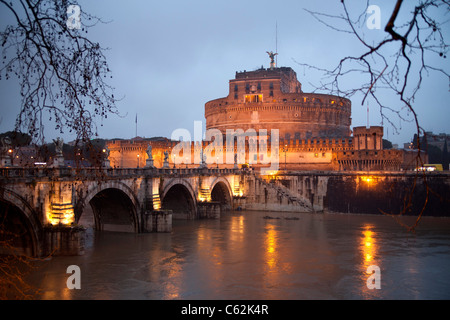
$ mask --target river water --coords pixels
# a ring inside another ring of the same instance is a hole
[[[450,299],[450,218],[423,217],[415,233],[411,233],[388,216],[326,213],[320,214],[242,211],[223,214],[219,220],[174,221],[173,232],[164,234],[98,233],[88,232],[86,253],[82,256],[70,257],[56,257],[40,263],[30,276],[31,283],[42,290],[39,299],[215,299],[223,300],[258,299],[270,300],[311,299]],[[70,265],[79,265],[81,289],[67,289],[67,279],[71,274],[65,272]],[[367,268],[373,265],[378,266],[380,271],[376,273],[379,287],[369,289]],[[280,219],[264,219],[268,216]]]

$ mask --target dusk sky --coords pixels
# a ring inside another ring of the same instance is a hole
[[[298,64],[305,63],[322,68],[333,68],[343,56],[360,53],[362,47],[353,36],[330,29],[312,17],[305,9],[337,15],[343,11],[339,0],[313,1],[268,1],[264,0],[190,1],[80,1],[81,9],[110,22],[89,29],[88,37],[109,49],[106,53],[109,65],[113,72],[111,84],[115,89],[115,97],[124,97],[117,105],[122,117],[112,116],[98,124],[99,138],[131,138],[136,135],[135,117],[138,117],[137,134],[143,137],[164,136],[169,137],[176,128],[184,128],[193,133],[194,121],[202,121],[205,125],[204,106],[207,101],[226,96],[228,92],[228,81],[234,77],[236,71],[251,70],[263,67],[268,68],[270,60],[266,51],[276,51],[276,24],[278,32],[278,66],[292,67],[296,72],[304,92],[312,92],[319,83],[321,75]],[[449,133],[450,114],[448,110],[449,92],[449,79],[442,74],[431,72],[424,80],[421,91],[414,103],[422,126],[428,131]],[[12,130],[20,105],[18,79],[0,80],[0,132]],[[384,138],[403,146],[403,142],[409,142],[415,132],[415,124],[391,118],[401,131],[396,135],[393,128],[385,122]],[[381,8],[381,29],[363,30],[366,39],[379,39],[385,36],[383,29],[392,10],[393,1],[370,1]],[[355,95],[352,99],[352,126],[365,126],[367,122],[367,105],[361,106],[361,97]],[[370,112],[369,125],[381,125],[380,111],[373,102],[369,102]],[[430,63],[449,72],[449,60],[430,55]],[[364,11],[365,1],[349,1],[348,6],[357,13]],[[10,17],[5,16],[5,9],[1,6],[0,25],[2,30]],[[59,134],[48,126],[46,132],[46,140],[50,141]],[[73,140],[74,136],[66,134],[62,136],[66,142]],[[393,96],[392,106],[399,104]],[[357,86],[360,79],[354,78],[354,82]],[[358,4],[358,8],[351,7],[351,3]],[[450,28],[448,23],[446,28],[447,36]]]

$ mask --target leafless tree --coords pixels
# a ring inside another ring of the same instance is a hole
[[[0,10],[9,14],[15,22],[0,32],[1,54],[0,71],[0,79],[4,78],[13,81],[18,80],[20,85],[21,107],[17,112],[15,130],[28,133],[36,144],[44,144],[44,124],[49,123],[60,133],[68,132],[76,136],[77,145],[74,150],[84,147],[89,149],[92,145],[90,138],[97,135],[97,123],[111,114],[118,114],[113,89],[107,82],[112,76],[104,54],[105,50],[97,43],[90,40],[87,35],[90,28],[103,21],[83,11],[76,1],[56,0],[18,0],[12,1],[0,0]],[[9,233],[0,220],[0,247],[4,254],[6,249],[11,249],[6,256],[0,256],[0,298],[26,299],[35,297],[36,292],[25,280],[23,270],[32,267],[30,257],[16,253],[10,243],[10,238],[18,235]],[[9,208],[5,208],[5,217],[8,213]]]
[[[8,25],[0,34],[0,40],[2,48],[2,63],[0,69],[0,76],[10,80],[13,76],[19,80],[22,102],[16,121],[16,130],[21,130],[31,135],[34,141],[44,143],[44,123],[48,120],[54,125],[56,130],[75,134],[77,140],[88,141],[90,137],[97,134],[96,119],[102,119],[113,113],[118,113],[115,104],[116,100],[113,93],[113,89],[107,82],[112,76],[105,57],[103,47],[87,38],[88,29],[103,21],[81,10],[76,1],[44,0],[21,0],[12,2],[0,0],[0,8],[9,12],[14,19],[14,25]]]
[[[398,0],[393,2],[387,23],[384,27],[384,37],[375,41],[364,32],[369,30],[366,23],[369,16],[367,10],[370,6],[369,0],[364,4],[348,1],[341,0],[342,10],[339,14],[308,11],[317,20],[337,32],[341,32],[351,36],[360,47],[356,50],[357,54],[341,58],[335,67],[331,69],[322,68],[304,63],[298,63],[306,68],[317,70],[324,74],[323,80],[319,85],[315,85],[316,90],[321,90],[349,98],[359,98],[362,106],[369,98],[379,107],[383,122],[388,122],[397,133],[399,129],[393,121],[396,117],[403,121],[414,122],[418,139],[417,144],[420,151],[420,143],[419,138],[424,131],[419,122],[418,114],[414,104],[415,98],[427,76],[432,75],[434,81],[440,77],[450,82],[450,75],[448,71],[448,63],[446,59],[449,47],[445,38],[448,27],[450,8],[450,2],[446,0],[426,0],[408,1]],[[434,66],[430,62],[433,55],[441,57],[441,62]],[[418,165],[424,164],[419,151],[417,161]],[[359,12],[354,12],[351,7],[358,7]],[[427,201],[419,214],[420,219]],[[390,94],[387,99],[382,94]],[[418,220],[411,228],[412,229],[417,225]],[[397,99],[397,103],[392,102]]]

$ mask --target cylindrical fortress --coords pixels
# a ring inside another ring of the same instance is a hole
[[[235,79],[229,80],[229,96],[210,101],[205,104],[206,129],[218,129],[225,135],[227,129],[237,130],[241,129],[245,131],[253,128],[257,133],[262,129],[266,129],[269,135],[272,129],[279,129],[279,137],[289,140],[294,139],[329,138],[343,138],[351,136],[351,102],[347,99],[331,95],[307,93],[302,92],[300,83],[297,79],[295,71],[288,67],[268,69],[261,69],[254,71],[237,72]]]

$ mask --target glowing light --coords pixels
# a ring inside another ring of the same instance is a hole
[[[374,239],[375,233],[371,230],[372,226],[368,225],[366,225],[362,233],[363,237],[361,243],[361,247],[364,265],[367,266],[371,264],[376,256],[377,250],[377,246]]]
[[[375,185],[377,183],[377,179],[376,179],[372,176],[363,176],[362,175],[361,180],[370,186],[371,185]]]
[[[159,195],[160,194],[153,194],[153,209],[156,210],[160,210],[161,208],[161,201]]]
[[[278,174],[278,170],[267,170],[265,171],[265,175],[273,176],[272,177],[277,175]]]
[[[239,184],[238,183],[234,185],[233,190],[233,196],[236,197],[241,197],[243,196],[243,192],[240,188]]]
[[[47,219],[51,225],[69,225],[71,224],[75,221],[74,216],[75,218],[73,206],[71,203],[67,203],[63,204],[52,203],[49,211],[46,213]]]
[[[211,195],[210,191],[208,187],[203,187],[205,188],[200,188],[198,196],[199,201],[203,202],[207,202],[211,201]]]
[[[277,232],[274,225],[269,224],[266,228],[265,243],[266,259],[266,263],[270,269],[276,266],[278,260],[277,245],[278,247],[277,240]]]

